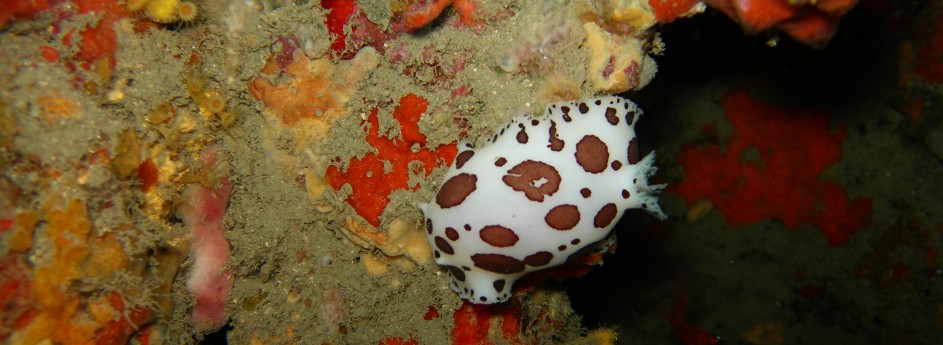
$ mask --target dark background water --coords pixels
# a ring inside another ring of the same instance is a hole
[[[660,202],[672,218],[662,223],[641,212],[629,212],[617,227],[619,238],[616,253],[606,256],[604,265],[582,278],[566,281],[569,294],[586,327],[613,327],[620,335],[620,344],[690,344],[691,339],[680,339],[670,320],[689,322],[690,326],[721,337],[726,344],[818,344],[842,342],[869,344],[938,344],[943,342],[943,263],[939,257],[943,237],[941,148],[943,86],[920,80],[903,79],[902,49],[931,45],[940,6],[931,2],[895,2],[883,9],[874,1],[860,5],[843,19],[839,31],[826,48],[818,50],[796,43],[783,34],[776,47],[766,46],[771,34],[747,35],[720,12],[712,11],[662,27],[660,31],[667,48],[664,55],[656,58],[660,69],[653,82],[638,94],[628,95],[646,112],[638,130],[644,152],[658,151],[660,171],[655,179],[678,185],[687,174],[676,158],[684,143],[703,140],[702,124],[712,124],[721,129],[718,141],[722,148],[731,129],[717,100],[733,88],[743,88],[771,105],[791,109],[819,109],[827,112],[830,129],[846,128],[841,159],[820,176],[820,180],[838,183],[850,196],[868,198],[873,208],[867,223],[847,242],[834,248],[826,245],[820,229],[805,223],[791,229],[774,220],[730,227],[716,209],[693,221],[686,220],[688,205],[668,188]],[[905,115],[903,104],[914,97],[926,101],[920,121]]]

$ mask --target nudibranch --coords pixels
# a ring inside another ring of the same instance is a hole
[[[448,272],[451,287],[464,299],[481,304],[499,303],[509,299],[513,284],[525,274],[563,264],[571,259],[607,248],[615,240],[611,230],[624,211],[631,208],[641,208],[661,219],[666,218],[657,203],[656,193],[664,185],[648,185],[648,179],[655,171],[653,153],[640,160],[634,126],[642,112],[630,101],[617,97],[603,97],[572,102],[559,102],[548,105],[545,116],[519,116],[503,127],[479,149],[466,142],[459,143],[459,151],[435,198],[427,204],[420,205],[425,217],[427,235],[437,263]]]

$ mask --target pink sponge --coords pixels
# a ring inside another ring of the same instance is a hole
[[[232,189],[232,183],[227,179],[221,179],[213,190],[198,184],[191,184],[185,190],[183,196],[184,203],[178,210],[178,215],[190,229],[191,239],[191,255],[193,263],[187,283],[187,290],[196,298],[192,316],[195,326],[198,330],[208,333],[220,329],[227,321],[225,310],[227,296],[233,284],[232,272],[224,269],[231,249],[224,235],[222,221]],[[215,163],[215,153],[204,154],[203,164],[205,168]]]

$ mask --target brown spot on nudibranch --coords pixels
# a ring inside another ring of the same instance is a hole
[[[580,103],[578,106],[578,111],[579,109],[580,113],[584,114],[588,113],[589,109],[588,105],[585,104],[587,103]]]
[[[517,133],[516,138],[517,141],[522,144],[526,144],[528,141],[528,135],[527,135],[525,126],[523,124],[519,124],[520,131]]]
[[[459,239],[459,234],[454,228],[448,227],[447,227],[445,231],[446,237],[453,241],[455,241]]]
[[[475,254],[470,257],[477,267],[490,272],[503,274],[520,273],[526,268],[523,262],[519,260],[509,256],[498,254]]]
[[[442,252],[450,255],[454,254],[454,250],[451,246],[444,238],[437,236],[436,236],[434,240],[435,243],[437,248]]]
[[[431,219],[432,218],[427,218],[425,223],[426,229],[428,234],[432,234],[433,230],[433,225]]]
[[[456,170],[462,168],[465,163],[474,155],[474,151],[472,150],[467,150],[460,153],[456,156],[455,166]]]
[[[502,158],[498,158],[495,162],[495,166],[500,167],[504,165],[507,161],[505,158],[501,157]]]
[[[447,269],[452,275],[456,280],[463,282],[465,281],[465,275],[463,271],[457,267],[448,265],[441,266]]]
[[[580,194],[585,198],[589,198],[590,197],[592,193],[590,189],[588,188],[583,188],[580,190]]]
[[[477,177],[474,175],[466,173],[462,173],[449,178],[442,186],[442,187],[436,196],[436,203],[442,208],[449,208],[461,204],[470,194],[476,190]]]
[[[493,286],[497,292],[501,292],[504,289],[506,282],[504,279],[498,279],[493,282]]]
[[[606,109],[605,116],[606,118],[609,123],[614,126],[618,124],[619,123],[619,119],[616,115],[617,113],[616,109],[609,107]]]
[[[563,231],[573,229],[578,223],[580,219],[580,215],[578,207],[573,205],[565,204],[563,205],[559,205],[548,211],[544,218],[547,224],[554,229]]]
[[[551,121],[551,125],[549,131],[549,142],[548,146],[552,151],[557,152],[561,151],[563,149],[565,144],[563,140],[559,139],[557,135],[557,130],[555,121]]]
[[[627,156],[629,164],[636,164],[639,160],[639,153],[638,146],[636,138],[631,138],[627,151]]]
[[[594,218],[594,226],[597,228],[604,228],[610,225],[614,219],[617,213],[617,209],[616,204],[610,203],[604,206],[599,210]]]
[[[523,260],[526,265],[533,266],[541,266],[545,265],[551,261],[553,257],[552,253],[545,251],[541,251],[534,254],[528,256]]]
[[[604,142],[594,135],[586,135],[577,143],[575,155],[577,162],[585,171],[592,173],[599,173],[605,170],[609,161],[609,148]]]
[[[515,166],[508,171],[508,174],[502,177],[502,181],[508,186],[516,191],[523,192],[528,199],[533,201],[542,202],[545,196],[551,196],[558,190],[561,179],[560,175],[554,167],[548,164],[531,160],[527,160]]]
[[[507,247],[512,246],[518,242],[519,238],[514,231],[505,227],[498,225],[489,225],[481,229],[479,233],[480,238],[485,242],[496,247]]]

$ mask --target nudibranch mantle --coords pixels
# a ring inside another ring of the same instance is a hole
[[[560,265],[571,259],[605,249],[615,240],[611,230],[624,211],[631,208],[642,208],[659,218],[665,218],[654,194],[664,185],[648,185],[648,179],[655,171],[653,153],[640,160],[634,126],[641,113],[633,102],[617,97],[603,97],[571,102],[561,102],[549,104],[543,117],[519,116],[503,127],[481,147],[476,149],[466,142],[459,143],[459,152],[434,200],[420,206],[424,214],[427,235],[437,263],[448,271],[451,287],[463,298],[480,305],[508,301],[514,282],[527,273]]]

